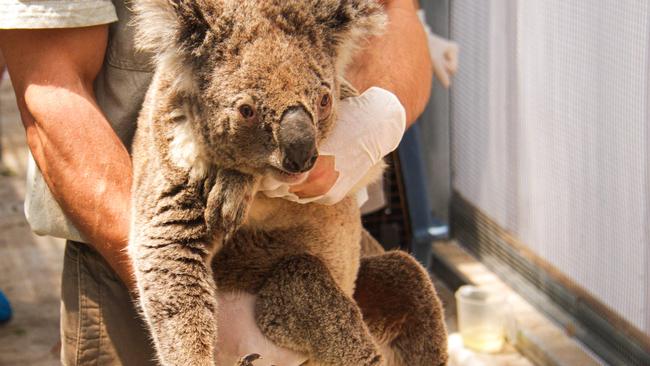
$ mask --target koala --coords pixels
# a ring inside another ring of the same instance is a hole
[[[356,48],[367,37],[381,32],[385,19],[382,6],[373,0],[138,0],[134,4],[138,48],[153,54],[155,73],[140,114],[132,148],[133,175],[131,230],[128,251],[133,260],[141,310],[148,325],[161,365],[215,365],[218,299],[220,293],[244,293],[254,295],[255,322],[266,338],[275,344],[308,356],[308,365],[445,365],[446,334],[440,303],[426,271],[409,256],[400,252],[384,253],[378,243],[364,240],[357,200],[351,195],[334,205],[302,204],[267,197],[258,191],[261,179],[268,176],[287,183],[300,182],[314,165],[320,145],[334,127],[339,100],[356,94],[342,75]]]

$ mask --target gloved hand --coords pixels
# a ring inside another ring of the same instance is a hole
[[[434,34],[426,22],[425,14],[423,10],[419,10],[418,14],[426,32],[428,37],[429,49],[432,61],[434,74],[437,79],[447,89],[451,84],[451,76],[456,73],[458,66],[458,58],[459,48],[457,43],[438,36]]]
[[[260,190],[270,197],[281,197],[299,203],[305,203],[314,202],[331,205],[336,203],[343,199],[358,182],[365,176],[368,171],[386,155],[397,148],[404,132],[406,119],[404,108],[395,95],[383,89],[376,87],[372,87],[358,97],[353,97],[342,100],[339,105],[339,118],[333,132],[319,148],[320,157],[327,156],[333,157],[334,168],[339,174],[335,183],[328,193],[317,197],[301,198],[291,192],[288,184],[280,182],[270,177],[262,179]]]

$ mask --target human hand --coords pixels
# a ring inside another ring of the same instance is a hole
[[[459,49],[457,43],[443,38],[429,32],[428,36],[429,48],[432,60],[433,71],[435,76],[438,80],[445,88],[449,88],[451,84],[451,76],[456,73],[458,66],[458,55]]]
[[[294,194],[300,198],[307,198],[325,195],[335,184],[340,174],[335,168],[335,157],[331,155],[320,155],[305,181],[299,184],[293,185],[289,188],[289,192]]]

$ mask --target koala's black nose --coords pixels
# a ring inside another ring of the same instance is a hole
[[[303,107],[291,107],[283,115],[280,126],[278,137],[283,157],[282,164],[283,169],[291,173],[300,173],[310,170],[313,166],[318,155],[316,147],[316,129],[309,114]]]

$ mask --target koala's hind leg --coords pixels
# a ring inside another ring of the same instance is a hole
[[[370,331],[382,347],[388,365],[395,366],[433,365],[434,366],[445,365],[447,361],[447,336],[442,307],[428,274],[422,266],[406,253],[397,251],[362,258],[354,296],[363,314],[364,319]]]
[[[316,257],[309,255],[299,255],[287,258],[278,264],[259,293],[255,310],[256,321],[263,334],[279,346],[308,354],[312,363],[324,366],[367,366],[384,364],[378,348],[363,321],[360,311],[354,301],[343,293],[334,281],[325,265]]]

